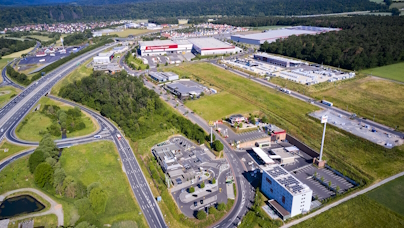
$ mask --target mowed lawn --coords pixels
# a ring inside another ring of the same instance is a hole
[[[87,186],[95,182],[99,182],[104,190],[107,192],[108,196],[105,212],[96,216],[102,224],[111,224],[116,221],[128,220],[135,221],[139,227],[147,227],[142,214],[138,215],[141,211],[133,195],[125,173],[122,171],[121,164],[119,160],[118,152],[114,144],[108,141],[97,142],[71,147],[64,150],[60,159],[61,165],[68,176],[71,176],[80,181]]]
[[[370,75],[378,76],[384,78],[390,79],[402,82],[404,82],[404,62],[400,62],[402,63],[391,64],[393,65],[388,65],[380,67],[368,69],[361,71],[362,72]]]
[[[77,68],[75,70],[65,77],[60,81],[55,84],[56,85],[52,87],[51,92],[53,94],[57,96],[61,88],[69,84],[82,79],[84,77],[89,76],[91,75],[93,71],[91,67],[85,67],[93,60],[91,59],[90,59],[84,63]]]
[[[404,176],[402,176],[386,184],[385,184],[370,192],[366,194],[374,200],[396,212],[401,215],[404,216]]]
[[[185,105],[192,110],[202,117],[206,120],[211,120],[213,121],[218,120],[224,117],[228,117],[233,114],[246,114],[251,113],[258,110],[255,106],[238,97],[233,95],[226,92],[219,92],[221,93],[210,95],[206,95],[201,98],[197,100],[187,101]]]
[[[34,49],[34,47],[33,47],[17,52],[15,52],[11,54],[1,57],[7,59],[12,59],[21,57],[22,54],[26,54]]]
[[[378,122],[394,128],[398,125],[402,132],[404,128],[404,85],[373,77],[365,77],[363,78],[343,82],[334,86],[329,89],[318,92],[313,92],[311,95],[319,100],[323,99],[328,100],[334,103],[334,105],[348,111],[367,118],[373,120],[373,117]]]
[[[129,37],[127,36],[132,35],[136,36],[134,35],[144,34],[149,32],[152,30],[142,29],[125,29],[125,30],[117,32],[111,32],[110,35],[115,35],[115,34],[119,36],[120,37]]]
[[[293,226],[293,228],[313,228],[322,227],[345,228],[358,228],[381,227],[403,227],[404,221],[404,217],[394,212],[373,200],[365,195],[361,195],[320,214],[297,225]]]
[[[20,90],[12,86],[3,86],[5,87],[0,87],[0,107],[2,107],[6,105],[12,98],[18,94],[19,94]]]
[[[269,116],[269,121],[273,124],[277,125],[309,146],[319,151],[321,143],[322,133],[323,127],[318,120],[313,119],[307,115],[318,108],[309,104],[254,82],[208,63],[200,63],[196,64],[183,64],[177,67],[171,67],[166,70],[176,72],[179,76],[187,76],[191,78],[197,78],[202,81],[240,98],[256,106],[258,110]],[[362,183],[369,182],[390,176],[404,170],[404,146],[396,147],[392,149],[386,149],[378,145],[333,127],[328,127],[325,139],[324,155],[329,164],[342,172],[346,172],[353,178]]]
[[[69,105],[53,100],[47,97],[42,97],[39,101],[25,118],[27,121],[26,123],[20,122],[16,129],[16,133],[17,137],[24,140],[33,141],[40,141],[43,136],[39,133],[46,131],[47,127],[51,126],[52,122],[50,118],[38,111],[33,112],[33,109],[39,104],[41,104],[41,111],[46,104],[51,105],[55,105],[59,106],[63,110],[67,110],[74,107]],[[97,123],[94,119],[82,112],[82,119],[86,126],[84,129],[70,133],[67,133],[67,137],[74,137],[87,135],[92,133],[96,131],[99,127]],[[58,137],[52,136],[54,139],[58,139]]]
[[[27,147],[14,144],[9,142],[5,140],[3,140],[0,144],[0,161],[12,155],[17,153],[31,148],[32,147]],[[6,148],[7,152],[5,150]]]

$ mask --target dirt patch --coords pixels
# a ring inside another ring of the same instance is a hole
[[[3,91],[0,91],[0,96],[5,95],[11,93],[11,91],[7,90]]]

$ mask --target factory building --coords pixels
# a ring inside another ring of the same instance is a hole
[[[186,40],[178,40],[174,41],[170,40],[156,40],[152,41],[140,41],[139,44],[139,54],[142,56],[150,56],[163,55],[173,53],[182,53],[191,52],[192,48],[192,44]]]
[[[301,182],[279,165],[270,165],[263,169],[261,185],[261,191],[270,199],[272,199],[268,201],[270,207],[284,220],[309,211],[310,210],[311,202],[313,191],[306,185]]]
[[[200,96],[200,94],[206,90],[206,88],[199,84],[193,81],[189,80],[182,80],[171,83],[165,85],[165,88],[172,93],[177,96],[181,99],[185,99],[189,97],[196,97]]]
[[[194,39],[189,39],[188,41],[193,44],[193,53],[196,54],[200,54],[201,56],[208,55],[215,55],[232,54],[236,53],[242,50],[242,49],[236,47],[218,40],[214,38],[192,38]]]
[[[250,44],[254,45],[258,45],[262,44],[266,41],[269,43],[274,42],[278,39],[284,39],[292,35],[313,35],[326,32],[334,31],[338,31],[341,29],[329,28],[318,27],[306,26],[297,26],[291,27],[281,29],[271,30],[265,32],[252,34],[242,35],[232,35],[231,40],[242,43]]]
[[[304,64],[303,62],[286,58],[281,57],[264,53],[256,53],[258,54],[254,54],[254,59],[256,59],[262,61],[267,62],[271,64],[280,66],[285,67],[295,67]]]
[[[128,51],[128,46],[117,46],[119,47],[114,47],[113,50],[114,53],[122,53],[126,51],[127,49]]]
[[[97,56],[93,57],[93,60],[94,64],[107,64],[111,63],[111,61],[114,57],[114,53],[112,52],[109,52],[105,53],[101,53]]]
[[[179,76],[177,74],[170,72],[149,72],[149,76],[154,80],[158,82],[163,82],[177,80],[179,79]]]

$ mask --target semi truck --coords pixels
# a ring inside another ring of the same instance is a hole
[[[333,103],[330,102],[325,100],[322,100],[321,103],[323,103],[323,104],[331,107],[332,105],[333,107]]]

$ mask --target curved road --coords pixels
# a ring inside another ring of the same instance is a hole
[[[16,126],[33,107],[43,95],[47,94],[56,83],[75,69],[79,64],[84,62],[96,54],[112,46],[103,46],[82,55],[64,64],[24,89],[19,95],[14,98],[5,106],[0,111],[0,138],[6,137],[11,141],[15,143],[27,145],[37,145],[37,142],[28,142],[15,138],[14,131]],[[119,140],[116,136],[118,134],[123,135],[111,122],[95,112],[80,105],[80,107],[94,117],[100,124],[104,132],[109,132],[107,138],[113,140],[117,147],[122,161],[123,167],[128,178],[133,192],[144,214],[149,226],[154,228],[167,227],[162,214],[148,185],[145,177],[140,167],[128,142],[123,138]],[[66,147],[81,143],[86,143],[98,140],[88,136],[86,137],[57,140],[56,142],[58,147]],[[0,164],[0,170],[12,161],[33,152],[31,150],[13,156]],[[76,106],[74,102],[64,100],[56,97],[51,98]],[[4,68],[1,75],[6,79]]]

